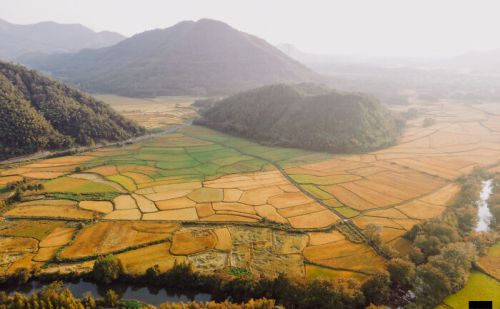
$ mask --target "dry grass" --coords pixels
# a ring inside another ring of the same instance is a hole
[[[120,210],[135,209],[137,208],[136,201],[129,195],[120,195],[113,200],[114,206],[115,204],[115,209]]]
[[[123,264],[125,273],[131,275],[143,275],[148,268],[158,265],[161,271],[164,272],[172,268],[176,264],[182,263],[186,261],[185,256],[174,256],[170,254],[170,243],[162,243],[146,247],[118,254],[116,256]]]
[[[46,237],[39,243],[39,247],[59,247],[68,244],[71,240],[76,230],[77,229],[71,228],[67,228],[60,227],[56,228]]]
[[[78,206],[81,208],[88,210],[107,214],[113,211],[113,205],[111,202],[107,201],[81,201]]]
[[[306,229],[321,228],[329,226],[341,219],[339,217],[328,210],[323,210],[318,212],[287,218],[293,228],[302,229]]]
[[[312,232],[308,233],[309,239],[309,246],[314,246],[326,244],[346,239],[344,235],[337,231],[332,231],[330,232]]]
[[[104,216],[104,219],[111,220],[140,220],[141,218],[141,212],[137,209],[125,209],[121,210],[115,210],[109,213]]]
[[[215,233],[210,230],[186,230],[175,233],[172,239],[172,245],[170,249],[170,252],[175,255],[186,255],[193,254],[204,251],[210,249],[215,248],[217,241],[217,237]]]
[[[179,209],[162,211],[151,213],[145,213],[142,218],[144,220],[155,220],[178,221],[194,221],[198,220],[197,212],[195,208],[185,208],[183,209]]]
[[[78,219],[89,220],[94,218],[94,213],[90,211],[80,209],[74,206],[61,206],[33,205],[28,206],[17,206],[3,214],[5,217],[18,218],[51,218],[74,219]]]
[[[73,242],[61,252],[61,258],[68,258],[73,259],[110,253],[130,247],[168,238],[168,234],[158,233],[150,233],[141,231],[135,227],[138,223],[126,222],[100,222],[84,228],[77,236]]]

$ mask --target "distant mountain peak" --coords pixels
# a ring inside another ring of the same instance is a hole
[[[113,45],[126,38],[118,33],[106,31],[102,32],[96,32],[80,24],[63,24],[51,21],[44,21],[33,24],[14,24],[4,20],[0,20],[0,41],[2,45],[0,49],[0,60],[17,60],[25,55],[58,53],[78,51],[87,48],[99,48]]]
[[[79,53],[68,55],[57,55],[27,63],[43,70],[48,71],[61,78],[76,84],[89,91],[113,93],[136,96],[175,95],[213,95],[225,94],[277,82],[307,82],[317,80],[317,75],[304,66],[287,56],[264,40],[233,28],[224,22],[211,19],[201,19],[197,21],[186,21],[180,22],[171,27],[143,32],[121,42],[115,46],[103,49],[83,51]]]

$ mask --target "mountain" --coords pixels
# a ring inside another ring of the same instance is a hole
[[[500,49],[492,49],[494,50],[473,51],[462,54],[445,60],[438,64],[445,68],[450,69],[457,71],[475,74],[492,74],[496,75],[500,74]]]
[[[107,105],[75,89],[17,65],[0,62],[0,158],[31,153],[41,150],[63,148],[74,145],[90,145],[97,142],[124,140],[144,133],[145,129],[118,114]]]
[[[316,80],[317,75],[260,38],[241,32],[222,22],[206,19],[202,19],[196,22],[190,21],[181,22],[169,28],[149,31],[134,36],[111,47],[93,50],[85,50],[72,54],[54,55],[29,61],[28,64],[89,91],[134,96],[181,95],[213,95],[226,94],[271,83],[282,82],[299,82]]]
[[[343,93],[315,85],[303,84],[294,86],[279,84],[264,87],[240,93],[224,99],[213,107],[204,112],[201,119],[197,120],[196,124],[204,125],[228,133],[253,139],[265,144],[284,146],[339,153],[362,152],[384,147],[393,144],[398,138],[403,125],[400,121],[396,120],[387,109],[374,98],[356,93]]]
[[[101,32],[95,32],[79,24],[61,24],[53,22],[44,22],[26,25],[19,25],[10,23],[0,19],[0,59],[5,60],[16,60],[21,57],[27,57],[34,54],[46,54],[78,51],[87,48],[99,48],[113,45],[126,38],[117,33],[105,31]]]

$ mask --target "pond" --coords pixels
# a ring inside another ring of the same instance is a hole
[[[153,305],[157,306],[163,303],[170,302],[186,302],[193,301],[204,302],[212,300],[212,296],[207,293],[201,293],[190,290],[174,290],[147,286],[143,284],[134,284],[115,282],[109,285],[99,285],[95,283],[81,279],[82,280],[67,281],[63,284],[72,292],[75,297],[81,297],[90,292],[95,298],[104,297],[107,290],[112,289],[124,299],[129,300],[136,300]],[[0,288],[10,294],[17,291],[23,293],[30,294],[38,291],[49,283],[33,280],[23,285],[15,286],[2,287]]]

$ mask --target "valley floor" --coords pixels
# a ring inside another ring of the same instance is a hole
[[[197,126],[188,126],[170,134],[140,141],[131,145],[103,148],[80,154],[0,167],[0,190],[9,183],[25,179],[29,183],[44,184],[40,190],[26,192],[25,200],[3,209],[0,224],[0,274],[12,273],[21,267],[36,269],[40,274],[90,271],[97,256],[112,253],[122,261],[128,274],[140,274],[157,263],[164,271],[177,262],[189,261],[198,272],[219,272],[229,274],[243,270],[254,275],[275,276],[281,273],[302,278],[353,278],[362,281],[385,267],[386,260],[375,246],[368,245],[362,232],[370,222],[382,227],[382,241],[404,256],[410,245],[401,236],[418,222],[441,214],[461,189],[456,180],[479,166],[498,172],[500,160],[500,111],[487,105],[438,104],[419,105],[420,117],[410,121],[399,145],[362,155],[333,155],[294,149],[268,147]],[[425,118],[433,118],[436,123],[425,128],[422,124]],[[161,120],[151,120],[152,126]]]

